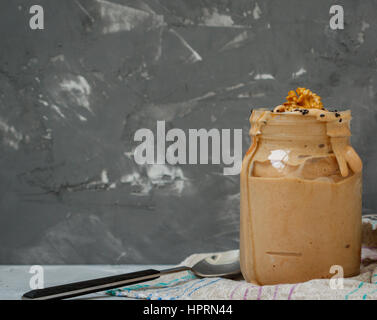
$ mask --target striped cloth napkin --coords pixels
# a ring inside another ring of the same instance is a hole
[[[343,288],[331,289],[328,279],[317,279],[302,283],[259,286],[248,283],[243,280],[232,280],[221,278],[199,278],[188,271],[167,275],[155,280],[106,292],[111,295],[140,299],[161,300],[175,300],[179,299],[186,300],[204,299],[247,300],[276,300],[328,299],[345,300],[357,299],[362,300],[377,300],[377,215],[363,216],[363,239],[361,273],[357,276],[344,279]],[[198,261],[215,253],[194,254],[185,259],[180,265],[192,266]]]

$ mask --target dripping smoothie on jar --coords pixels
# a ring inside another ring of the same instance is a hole
[[[294,283],[333,276],[330,270],[332,266],[337,265],[343,268],[345,278],[359,274],[361,249],[361,229],[362,161],[350,144],[350,127],[351,111],[327,110],[323,105],[319,96],[304,87],[288,93],[287,101],[271,110],[264,109],[254,110],[250,117],[250,135],[252,143],[243,160],[241,174],[240,262],[243,275],[246,280],[261,285],[284,283]]]

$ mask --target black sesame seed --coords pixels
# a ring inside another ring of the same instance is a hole
[[[325,117],[325,115],[324,114],[320,114],[320,117]]]
[[[339,113],[335,113],[336,118],[337,117],[340,117],[340,114]]]
[[[339,119],[339,122],[342,122],[342,119]]]
[[[304,115],[310,112],[306,109],[304,109],[302,113]]]

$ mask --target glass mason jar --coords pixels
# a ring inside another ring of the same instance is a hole
[[[361,249],[361,211],[362,163],[356,152],[350,145],[350,134],[349,124],[351,117],[350,111],[336,113],[319,110],[311,110],[307,113],[293,112],[280,113],[263,110],[254,110],[250,118],[252,145],[244,157],[241,173],[241,204],[240,249],[241,270],[246,281],[262,285],[303,282],[311,279],[332,277],[339,270],[330,268],[335,265],[343,267],[344,277],[353,276],[359,274]]]

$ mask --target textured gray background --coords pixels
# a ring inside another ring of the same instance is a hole
[[[329,27],[330,1],[177,0],[49,1],[1,0],[0,5],[0,263],[176,263],[190,253],[237,248],[239,229],[239,176],[222,176],[222,165],[137,166],[130,155],[135,145],[132,141],[134,132],[141,127],[154,128],[157,120],[167,120],[168,127],[187,128],[243,128],[243,150],[249,145],[248,120],[250,107],[274,106],[282,102],[289,90],[298,86],[308,87],[321,95],[326,106],[340,106],[352,108],[353,144],[364,160],[364,209],[371,212],[377,208],[376,178],[377,144],[375,137],[377,118],[377,52],[376,45],[377,1],[335,1],[345,8],[345,30],[332,31]],[[33,31],[28,27],[30,4],[42,4],[45,10],[45,31]]]

